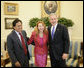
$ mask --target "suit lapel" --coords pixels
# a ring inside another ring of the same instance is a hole
[[[22,30],[22,36],[23,36],[26,47],[28,47],[28,45],[26,43],[26,38]]]
[[[19,38],[15,32],[16,31],[13,31],[14,33],[13,32],[14,36],[15,40],[16,39],[19,44],[19,45],[22,49],[22,44]]]
[[[57,32],[59,30],[59,24],[58,23],[56,29],[55,29],[54,37],[53,37],[53,41],[56,35],[57,35]],[[52,35],[51,38],[52,38]],[[51,29],[51,28],[50,28]],[[50,31],[51,31],[51,30]]]
[[[52,39],[51,32],[51,25],[49,29],[51,39]]]
[[[26,43],[26,37],[23,32],[22,30],[22,35],[24,39],[25,45]]]

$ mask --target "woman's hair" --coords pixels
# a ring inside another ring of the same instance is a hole
[[[48,29],[47,31],[46,26],[43,21],[38,21],[34,30],[35,33],[36,31],[36,36],[39,34],[38,25],[39,24],[41,23],[44,27],[43,33],[44,32],[46,35],[48,33]]]

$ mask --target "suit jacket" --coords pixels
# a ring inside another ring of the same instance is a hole
[[[49,49],[51,57],[52,57],[51,53],[53,53],[55,58],[55,59],[59,60],[63,58],[62,57],[63,53],[68,53],[69,47],[69,36],[67,28],[63,25],[59,24],[58,23],[56,30],[54,34],[54,38],[52,40],[51,31],[51,27],[52,26],[48,27],[49,35]]]
[[[26,47],[27,47],[27,55],[26,57],[21,43],[15,31],[14,30],[8,35],[7,40],[7,47],[9,55],[12,61],[13,66],[17,60],[18,61],[22,64],[25,63],[25,59],[27,61],[29,61],[29,54],[27,45],[27,41],[26,32],[24,31],[22,31],[22,34],[24,38]]]
[[[43,46],[40,45],[40,38],[38,34],[36,38],[36,32],[32,32],[32,34],[29,40],[28,39],[28,44],[29,44],[33,43],[31,42],[34,41],[35,45],[34,53],[37,54],[47,54],[48,50],[47,49],[48,35],[44,34],[43,35]]]

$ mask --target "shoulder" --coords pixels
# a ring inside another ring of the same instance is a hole
[[[25,30],[22,30],[22,34],[24,35],[28,35],[27,34]]]
[[[14,30],[6,37],[9,38],[13,37],[14,31]]]
[[[48,31],[51,27],[52,26],[48,26]]]
[[[26,33],[26,31],[24,30],[21,31],[24,33]]]
[[[65,25],[61,24],[58,23],[58,27],[63,29],[67,29],[67,27]]]
[[[34,31],[33,30],[32,35],[36,35],[36,32]]]

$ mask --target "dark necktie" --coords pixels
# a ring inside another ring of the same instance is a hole
[[[24,48],[25,55],[27,55],[27,49],[25,44],[24,39],[21,33],[19,33],[21,37],[22,44],[23,50]]]

